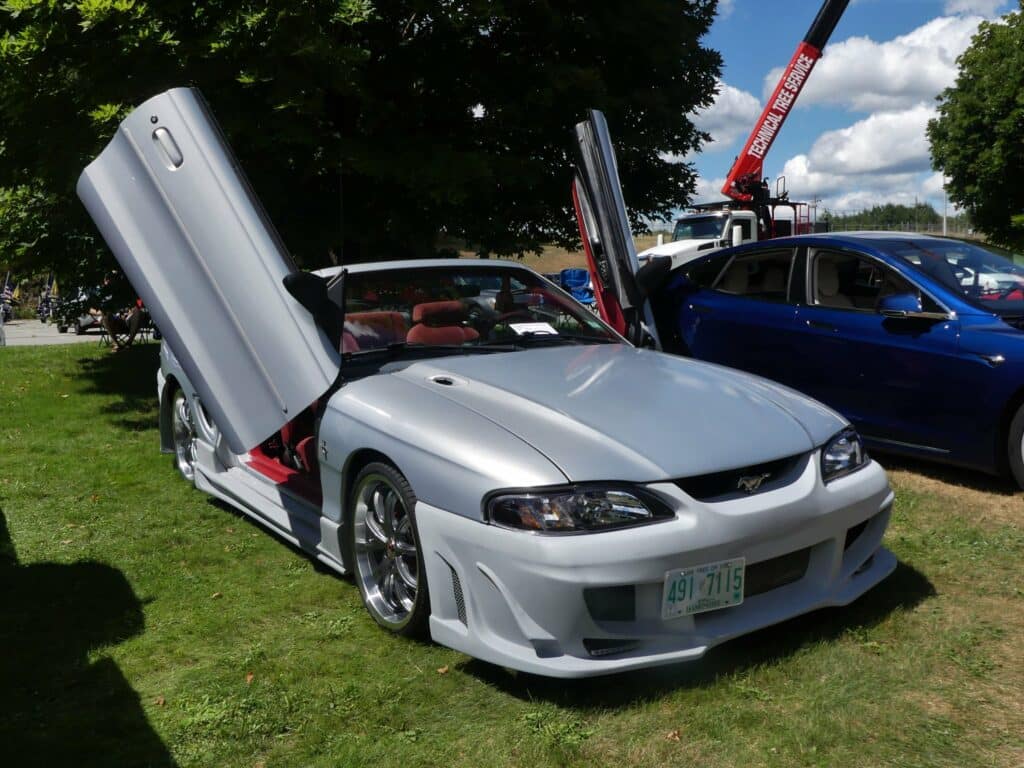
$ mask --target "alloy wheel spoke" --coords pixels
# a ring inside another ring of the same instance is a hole
[[[393,490],[389,488],[385,502],[384,515],[386,521],[389,534],[395,534],[398,530],[399,523],[396,519],[397,510],[400,506],[398,496]]]
[[[386,544],[388,537],[385,531],[381,527],[380,523],[369,511],[365,518],[365,525],[368,536],[367,541],[371,539],[380,544],[381,549]]]
[[[403,585],[414,593],[418,586],[415,571],[411,569],[403,560],[397,560],[395,570]]]
[[[385,533],[385,538],[389,538],[393,531],[390,520],[385,511],[385,501],[387,488],[377,484],[373,491],[372,498],[372,503],[373,515],[376,521],[380,523]]]

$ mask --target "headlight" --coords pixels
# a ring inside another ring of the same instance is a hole
[[[674,517],[674,513],[664,505],[638,490],[574,487],[574,488],[501,493],[493,496],[486,503],[487,517],[490,522],[504,527],[548,533],[573,533],[601,531],[654,522]]]
[[[827,483],[834,479],[847,475],[865,465],[868,461],[868,456],[860,437],[854,428],[847,427],[828,441],[822,449],[821,458],[821,468],[823,481]]]

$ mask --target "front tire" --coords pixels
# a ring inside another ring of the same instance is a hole
[[[1010,425],[1008,439],[1008,461],[1011,474],[1020,488],[1024,489],[1024,404],[1017,411]]]
[[[194,484],[195,480],[195,470],[197,458],[197,437],[192,410],[184,391],[179,388],[174,391],[171,406],[171,424],[174,447],[174,465],[185,480]]]
[[[356,477],[348,506],[347,541],[355,580],[367,610],[378,624],[396,634],[409,637],[427,637],[430,611],[426,575],[414,513],[416,497],[406,478],[394,466],[381,462],[373,462],[364,467]]]

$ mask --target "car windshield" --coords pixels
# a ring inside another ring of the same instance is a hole
[[[432,348],[449,352],[500,351],[539,345],[620,342],[620,338],[590,311],[544,279],[527,269],[502,267],[470,266],[396,269],[348,273],[345,283],[345,321],[342,351],[354,354],[403,347],[411,349]]]
[[[988,311],[1008,316],[1024,315],[1024,267],[1011,261],[1012,254],[1003,255],[990,248],[962,241],[929,239],[895,244],[890,250],[905,261],[966,298],[971,304]]]
[[[718,239],[722,237],[728,218],[724,216],[712,216],[694,216],[681,219],[676,222],[673,237],[674,241],[698,239]]]

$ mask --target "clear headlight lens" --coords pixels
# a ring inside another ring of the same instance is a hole
[[[547,491],[515,492],[493,496],[487,503],[487,515],[490,522],[505,527],[549,533],[571,533],[600,531],[653,522],[674,517],[672,511],[644,495],[627,490],[578,487]]]
[[[847,427],[828,441],[822,449],[821,460],[822,479],[825,483],[848,474],[865,465],[868,461],[868,456],[860,437],[854,428]]]

